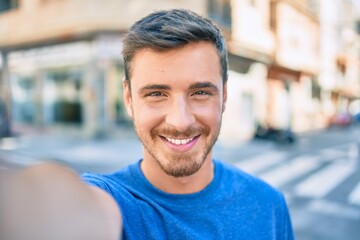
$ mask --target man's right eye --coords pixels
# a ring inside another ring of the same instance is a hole
[[[157,97],[164,96],[164,94],[160,92],[152,92],[148,94],[145,96],[153,97]]]

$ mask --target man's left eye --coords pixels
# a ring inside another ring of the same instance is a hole
[[[200,91],[196,91],[195,90],[194,95],[209,95],[209,93],[204,91],[202,91],[198,90]]]

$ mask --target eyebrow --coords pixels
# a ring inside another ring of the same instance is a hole
[[[198,82],[191,85],[190,85],[189,89],[207,88],[214,89],[212,90],[219,91],[218,87],[214,84],[210,82],[206,81],[207,82]]]
[[[138,93],[142,93],[150,90],[169,90],[172,88],[168,85],[164,84],[148,84],[150,85],[145,85],[145,86],[139,89]]]

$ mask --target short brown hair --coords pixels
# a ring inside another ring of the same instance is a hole
[[[164,10],[155,12],[145,17],[138,21],[130,28],[128,33],[124,40],[123,51],[125,74],[126,80],[130,81],[131,75],[131,62],[134,56],[139,50],[147,48],[160,52],[178,48],[190,43],[204,41],[210,42],[216,47],[220,61],[222,78],[224,83],[227,81],[227,50],[225,40],[218,27],[209,20],[189,10],[179,9],[174,9],[172,10]]]

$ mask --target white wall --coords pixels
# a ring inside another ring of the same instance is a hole
[[[223,115],[223,121],[221,133],[219,139],[223,144],[230,145],[237,144],[252,137],[255,129],[255,121],[257,120],[264,121],[266,113],[266,98],[267,90],[266,83],[267,69],[265,65],[260,63],[254,63],[250,68],[249,72],[245,74],[238,73],[233,71],[229,71],[228,88],[228,99],[226,105],[226,109]]]

